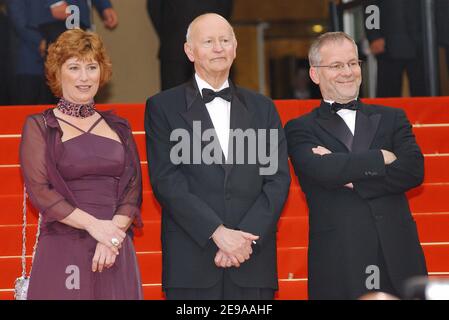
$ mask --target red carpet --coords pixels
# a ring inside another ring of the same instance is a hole
[[[449,97],[441,98],[416,98],[366,99],[365,102],[404,108],[414,128],[415,134],[425,156],[425,180],[422,186],[408,193],[411,208],[416,221],[426,257],[429,271],[432,277],[449,277],[449,102]],[[15,278],[20,275],[22,189],[22,181],[18,164],[18,150],[21,128],[27,114],[41,112],[45,107],[15,106],[17,107],[0,107],[0,248],[0,299],[13,299],[12,289]],[[280,288],[277,299],[307,299],[307,209],[304,197],[292,171],[292,183],[290,193],[278,227],[278,260]],[[116,110],[118,114],[128,119],[132,126],[139,149],[144,177],[144,194],[143,215],[145,227],[141,233],[136,236],[135,243],[143,279],[145,299],[164,299],[161,290],[160,208],[154,198],[148,181],[143,124],[144,104],[120,105],[102,105],[98,108]],[[318,101],[283,100],[275,102],[283,122],[307,112],[317,105]],[[29,204],[29,231],[33,236],[28,237],[28,256],[31,252],[36,228],[36,212]]]

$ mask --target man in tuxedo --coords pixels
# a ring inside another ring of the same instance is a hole
[[[427,274],[424,256],[419,241],[415,223],[410,211],[405,192],[421,184],[424,173],[424,159],[412,133],[411,126],[403,110],[381,106],[364,104],[358,98],[361,81],[361,70],[356,46],[352,38],[341,32],[324,33],[313,43],[309,51],[310,77],[319,86],[323,99],[320,106],[309,113],[287,123],[285,127],[290,158],[302,189],[306,196],[309,212],[308,291],[310,299],[355,299],[372,290],[381,291],[400,296],[404,282],[411,277]]]
[[[411,96],[427,96],[428,92],[425,81],[422,33],[421,0],[368,0],[365,6],[375,5],[379,8],[380,14],[380,29],[366,29],[366,24],[364,23],[366,35],[370,43],[371,52],[376,56],[377,62],[377,97],[398,97],[402,95],[403,74],[406,70],[409,81]]]
[[[188,60],[183,51],[183,45],[187,27],[194,18],[202,14],[209,13],[215,13],[219,14],[227,19],[231,16],[233,0],[147,0],[147,6],[148,14],[158,36],[160,43],[159,55],[160,63],[161,90],[165,90],[174,87],[188,81],[191,77],[194,70],[192,63]]]
[[[272,299],[277,288],[276,233],[278,220],[288,193],[290,181],[286,140],[279,117],[272,101],[257,93],[235,86],[229,79],[229,72],[236,55],[237,42],[232,27],[221,15],[210,13],[198,17],[190,24],[184,49],[189,59],[194,63],[195,75],[189,82],[162,92],[148,99],[146,108],[145,123],[148,162],[151,185],[155,196],[162,207],[162,220],[161,231],[163,268],[162,285],[168,299]],[[262,160],[260,148],[271,154],[271,163]],[[210,154],[215,161],[211,162],[205,158]],[[276,169],[269,172],[264,171],[268,166]],[[185,142],[184,149],[178,149],[179,144]],[[271,137],[263,137],[263,131]],[[180,163],[178,156],[184,159]]]

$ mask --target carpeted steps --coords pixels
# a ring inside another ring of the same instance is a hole
[[[425,180],[423,185],[411,191],[407,195],[410,201],[410,206],[417,224],[421,242],[423,246],[431,277],[449,277],[449,200],[449,132],[449,98],[395,98],[393,99],[366,99],[366,102],[401,107],[405,108],[425,157]],[[42,111],[46,106],[34,107],[19,106],[15,107],[0,107],[0,182],[0,280],[0,299],[13,299],[12,289],[14,280],[20,274],[22,191],[22,180],[18,163],[18,152],[21,130],[25,117],[29,114]],[[278,251],[279,291],[276,297],[280,299],[307,299],[307,246],[308,228],[307,207],[296,178],[292,170],[292,184],[288,199],[278,226]],[[142,161],[142,170],[144,174],[144,192],[143,215],[145,228],[136,234],[135,243],[142,275],[145,299],[164,299],[161,290],[160,207],[154,198],[148,181],[143,126],[144,104],[132,104],[130,105],[112,105],[100,106],[101,109],[114,109],[122,116],[126,117],[132,125]],[[284,123],[288,120],[311,110],[319,102],[315,101],[284,100],[275,102]],[[29,261],[36,230],[37,212],[28,203],[29,215],[28,259]]]

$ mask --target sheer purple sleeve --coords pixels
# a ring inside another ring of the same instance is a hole
[[[124,192],[123,196],[121,198],[119,203],[115,214],[127,216],[133,219],[133,222],[136,227],[141,228],[143,225],[141,215],[142,191],[142,179],[141,172],[140,159],[136,145],[133,137],[130,132],[129,145],[129,152],[132,154],[130,155],[135,166],[135,172]]]
[[[45,125],[42,117],[31,116],[27,118],[22,131],[22,136],[20,146],[20,159],[21,171],[28,194],[32,203],[40,212],[46,221],[58,221],[63,219],[72,213],[75,209],[64,197],[53,188],[48,178],[46,160],[46,151],[47,149],[45,137]]]

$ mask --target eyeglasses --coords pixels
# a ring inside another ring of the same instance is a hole
[[[329,65],[316,65],[311,67],[315,67],[318,68],[323,67],[328,68],[332,71],[336,71],[339,72],[344,70],[346,65],[352,70],[361,67],[363,61],[361,60],[356,60],[358,61],[353,61],[346,63],[336,63]]]

